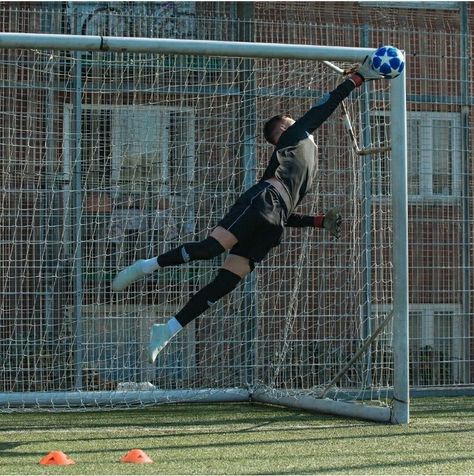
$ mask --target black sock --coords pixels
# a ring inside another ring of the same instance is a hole
[[[192,242],[181,245],[157,257],[159,267],[165,267],[177,265],[196,260],[202,260],[211,259],[219,255],[225,251],[225,249],[217,240],[212,237],[209,237],[200,242]]]
[[[192,297],[182,310],[178,312],[175,316],[178,321],[183,327],[207,310],[210,306],[216,302],[221,298],[232,291],[238,284],[241,279],[238,275],[225,269],[220,269],[215,279],[195,294]]]

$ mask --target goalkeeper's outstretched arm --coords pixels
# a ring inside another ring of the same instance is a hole
[[[365,81],[369,81],[384,78],[379,73],[372,69],[369,56],[367,56],[364,61],[356,71],[347,79],[332,91],[325,96],[319,103],[314,106],[303,116],[297,122],[303,123],[307,132],[311,133],[323,124],[339,105],[353,90],[361,85]]]

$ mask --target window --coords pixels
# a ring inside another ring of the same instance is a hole
[[[112,159],[111,184],[117,192],[135,196],[151,195],[157,197],[156,192],[160,190],[166,194],[169,187],[168,158],[169,136],[169,123],[166,110],[144,106],[137,107],[122,107],[114,109],[112,116],[111,133],[111,147]]]
[[[454,306],[439,306],[425,307],[417,306],[410,314],[410,330],[411,334],[410,345],[410,356],[413,385],[438,385],[463,383],[467,369],[465,355],[463,348],[463,321],[461,311]]]
[[[458,115],[454,113],[413,113],[408,116],[409,170],[409,192],[412,197],[441,198],[458,197],[460,193],[460,120]]]
[[[459,197],[461,184],[460,123],[460,117],[455,113],[414,112],[408,114],[407,128],[408,154],[408,192],[410,200],[419,199],[443,199]],[[388,156],[384,155],[379,157],[374,157],[372,164],[373,194],[380,197],[387,196],[389,192],[389,176],[390,166]],[[389,142],[387,124],[388,116],[375,114],[371,119],[373,145],[380,147]]]
[[[98,271],[127,265],[139,258],[160,254],[169,243],[194,230],[194,200],[189,185],[193,182],[194,166],[194,117],[192,109],[142,105],[132,106],[82,105],[80,167],[75,163],[72,147],[72,105],[66,105],[64,127],[64,159],[63,163],[66,254],[74,255],[75,239],[78,213],[81,218],[81,227],[83,250],[87,271],[92,275]],[[75,187],[80,172],[81,204],[77,205]]]
[[[159,322],[166,322],[167,316],[172,315],[174,308],[168,303],[140,306],[140,319],[136,319],[137,311],[135,304],[94,304],[82,305],[83,331],[81,338],[83,354],[82,359],[82,368],[89,390],[103,390],[114,389],[121,385],[132,387],[142,382],[152,382],[160,383],[174,379],[193,379],[196,370],[195,333],[195,324],[190,322],[169,347],[166,353],[161,353],[156,364],[150,364],[147,349],[143,343],[148,341],[150,325]],[[74,317],[74,310],[69,306],[65,317],[71,324]]]
[[[467,355],[466,350],[468,319],[464,318],[459,305],[417,305],[410,305],[409,318],[410,372],[411,384],[417,386],[426,386],[450,384],[461,384],[469,381]],[[380,324],[389,310],[375,306],[373,312],[376,322],[376,326]],[[379,339],[386,339],[385,333],[391,333],[393,328],[393,321],[391,321]]]

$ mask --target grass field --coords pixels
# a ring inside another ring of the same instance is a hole
[[[282,474],[474,474],[474,398],[446,398],[441,399],[415,399],[412,404],[411,423],[408,427],[378,424],[253,404],[199,405],[170,405],[141,410],[85,413],[1,414],[0,474]],[[41,466],[38,461],[51,450],[61,450],[77,462],[74,466]],[[154,460],[153,464],[126,464],[117,462],[131,448],[141,448]]]

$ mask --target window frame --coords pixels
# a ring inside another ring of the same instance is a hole
[[[409,304],[409,348],[410,355],[416,351],[421,351],[426,347],[430,347],[436,352],[443,352],[442,343],[435,340],[451,338],[451,355],[444,357],[450,367],[453,377],[451,384],[456,384],[468,382],[469,365],[465,342],[469,337],[464,335],[464,331],[468,317],[463,316],[462,308],[461,304]],[[451,319],[450,326],[450,336],[440,338],[435,336],[435,318],[437,314],[443,314],[450,315]],[[372,304],[371,311],[371,318],[374,319],[374,327],[379,325],[380,323],[393,308],[389,305]],[[412,321],[414,313],[421,314],[421,321],[417,326],[421,332],[421,336],[414,336],[410,333],[413,329],[414,320]],[[393,332],[393,318],[378,339],[385,339],[384,334]],[[444,384],[441,382],[435,382],[435,384]],[[439,360],[436,364],[442,364]],[[417,362],[411,362],[413,365]]]
[[[461,118],[459,113],[453,112],[432,112],[408,111],[407,116],[408,128],[411,120],[420,120],[419,139],[419,168],[418,172],[419,178],[419,193],[410,193],[410,175],[408,179],[408,198],[409,202],[428,201],[438,202],[442,200],[450,202],[461,200]],[[434,121],[451,121],[451,138],[452,170],[451,174],[452,194],[433,194],[433,172],[434,162],[433,157]],[[384,190],[383,178],[380,174],[382,167],[374,163],[372,167],[372,175],[373,189],[372,198],[378,200],[388,199],[387,195],[380,193]],[[374,111],[371,116],[389,118],[387,113],[382,111]],[[408,156],[408,172],[410,172],[410,156]],[[408,146],[408,155],[411,150]]]
[[[186,159],[186,175],[184,181],[188,186],[184,185],[183,192],[187,194],[190,184],[194,184],[196,147],[195,132],[195,110],[191,107],[176,107],[157,104],[153,105],[140,104],[134,105],[81,104],[82,111],[87,110],[105,111],[128,110],[144,111],[148,109],[164,118],[163,126],[167,129],[163,135],[167,142],[164,146],[164,151],[162,159],[162,174],[166,174],[166,180],[162,180],[160,195],[166,197],[170,195],[169,187],[171,176],[169,168],[171,136],[169,132],[172,114],[181,114],[185,117],[186,143],[187,148]],[[68,204],[72,197],[70,188],[73,178],[74,159],[71,147],[73,120],[73,104],[65,103],[63,113],[62,173],[64,203]],[[111,117],[111,128],[109,132],[111,165],[109,191],[114,198],[123,193],[134,193],[125,189],[119,184],[120,172],[120,157],[118,153],[120,149],[117,144],[113,144],[114,133],[112,129],[115,118]],[[192,233],[194,229],[195,212],[193,200],[172,194],[177,202],[188,202],[187,213],[182,226],[185,233]],[[72,221],[73,219],[71,206],[65,206],[63,222],[65,229],[65,252],[72,255]],[[133,219],[132,214],[129,210],[126,214],[126,219]],[[99,192],[103,190],[94,188],[87,191],[91,192]],[[136,210],[136,216],[141,215],[140,210]],[[112,211],[104,214],[112,216]]]

